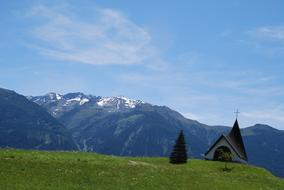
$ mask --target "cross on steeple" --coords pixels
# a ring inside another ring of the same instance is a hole
[[[238,109],[236,110],[238,111],[234,112],[236,115],[236,119],[238,119],[238,117],[239,113],[240,113]]]

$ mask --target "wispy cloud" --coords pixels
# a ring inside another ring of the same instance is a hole
[[[32,8],[29,13],[29,19],[35,19],[37,21],[32,30],[33,37],[37,39],[36,46],[40,53],[54,59],[97,65],[102,64],[137,64],[142,63],[151,58],[155,55],[156,51],[152,43],[152,39],[150,33],[144,28],[138,25],[129,19],[122,13],[116,10],[96,8],[94,9],[90,19],[81,20],[79,16],[65,8],[59,10],[50,6],[42,5],[37,5]]]
[[[250,31],[249,30],[249,34],[258,39],[265,40],[271,40],[276,42],[280,42],[284,43],[284,26],[265,26],[263,27],[259,27],[254,29]]]
[[[243,43],[247,44],[254,47],[254,49],[261,52],[262,54],[274,57],[279,55],[283,56],[284,54],[284,28],[283,24],[278,26],[267,26],[257,27],[246,32],[248,39],[244,40]]]
[[[283,116],[284,114],[284,110],[283,108],[275,107],[267,107],[266,109],[264,108],[260,110],[255,110],[247,111],[243,113],[241,113],[241,116],[246,120],[252,123],[256,121],[258,121],[258,123],[265,123],[269,122],[270,125],[279,126],[284,124],[284,120]]]

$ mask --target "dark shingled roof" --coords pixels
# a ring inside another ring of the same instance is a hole
[[[232,129],[228,135],[226,135],[227,140],[228,140],[233,147],[237,150],[239,154],[242,159],[247,160],[247,156],[244,145],[241,134],[239,126],[238,121],[236,120]]]
[[[238,121],[236,120],[232,129],[228,135],[221,135],[217,141],[213,144],[205,154],[205,155],[209,153],[212,148],[223,138],[225,138],[225,139],[229,144],[236,152],[238,156],[242,159],[247,161],[247,156],[244,145],[241,134],[239,126]]]

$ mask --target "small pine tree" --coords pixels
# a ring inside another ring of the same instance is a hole
[[[181,130],[175,144],[172,152],[170,156],[170,163],[175,164],[182,164],[187,162],[187,156],[186,143],[184,137],[183,131]]]
[[[226,152],[221,149],[220,151],[219,149],[219,154],[218,159],[224,162],[225,162],[225,168],[224,166],[223,171],[230,171],[231,169],[227,167],[227,163],[232,161],[232,156],[231,152]]]

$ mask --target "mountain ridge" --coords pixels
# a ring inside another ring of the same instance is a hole
[[[46,96],[50,96],[50,94],[55,94],[52,96],[57,96],[64,97],[76,94],[80,94],[78,95],[90,98],[85,102],[80,104],[80,106],[81,106],[86,103],[95,103],[99,105],[102,107],[110,104],[106,103],[100,103],[104,101],[107,102],[109,101],[113,103],[111,106],[117,108],[120,102],[117,100],[122,100],[135,102],[137,104],[134,106],[129,105],[124,107],[132,108],[136,108],[135,107],[140,104],[155,106],[159,107],[163,107],[167,109],[169,109],[176,112],[181,115],[185,118],[194,122],[202,123],[197,120],[195,120],[191,119],[176,111],[164,105],[157,105],[149,103],[136,99],[127,98],[126,96],[120,96],[122,95],[116,96],[102,96],[90,95],[92,94],[87,95],[81,92],[73,92],[64,94],[54,93],[56,92],[51,92],[44,95],[34,96],[26,96],[29,100],[39,104],[39,105],[44,106],[41,102],[37,102],[36,99],[40,98],[44,98],[44,100]],[[252,126],[243,127],[240,129],[249,129],[257,127],[266,128],[264,127],[279,131],[283,131],[284,133],[284,130],[278,129],[273,127],[268,124],[257,123]],[[214,127],[221,128],[231,128],[231,126],[221,125],[207,125],[205,126],[216,128]],[[73,98],[74,100],[77,98]],[[90,100],[95,100],[95,102],[94,101]],[[54,114],[50,113],[51,114],[53,115]]]
[[[100,96],[95,96],[89,95],[96,98],[82,105],[78,105],[57,117],[71,132],[78,143],[81,150],[86,151],[94,151],[99,153],[126,156],[169,156],[172,147],[179,130],[184,130],[185,135],[188,142],[189,156],[196,158],[202,158],[203,155],[221,134],[229,133],[230,127],[217,125],[211,126],[186,118],[181,114],[173,110],[166,106],[159,106],[150,104],[140,101],[135,107],[118,105],[119,101],[119,97],[113,97],[108,104],[102,105],[96,104],[103,98]],[[272,171],[279,176],[284,176],[284,162],[280,159],[284,158],[284,150],[281,145],[283,136],[283,131],[262,124],[257,124],[251,127],[241,128],[242,134],[248,154],[249,163],[264,167]],[[60,108],[61,104],[53,103],[49,105],[41,105],[48,110]],[[264,150],[258,147],[263,144]],[[271,137],[278,140],[270,140]],[[274,163],[270,163],[272,159]]]
[[[72,137],[81,151],[93,151],[104,154],[127,156],[169,156],[177,134],[181,130],[183,130],[187,141],[189,156],[193,158],[202,158],[204,154],[211,145],[220,135],[229,131],[230,127],[220,126],[212,126],[206,125],[194,120],[187,119],[181,114],[165,106],[159,106],[150,104],[140,101],[133,100],[122,97],[105,98],[100,96],[86,95],[82,93],[70,93],[63,95],[54,93],[50,93],[44,96],[27,97],[30,101],[34,101],[54,116],[56,120],[63,124],[72,135]],[[259,166],[267,168],[275,174],[279,176],[284,176],[284,165],[283,161],[284,155],[284,151],[281,145],[283,137],[283,132],[274,128],[270,128],[265,125],[256,125],[256,127],[243,128],[242,133],[250,163]],[[98,104],[101,100],[106,100],[102,105]],[[267,129],[269,133],[265,131],[257,129]],[[57,111],[56,115],[52,112]]]
[[[74,92],[63,94],[58,93],[54,92],[50,92],[44,95],[30,96],[32,95],[26,96],[29,100],[34,102],[37,103],[36,99],[41,98],[46,98],[46,97],[51,95],[56,96],[65,97],[67,96],[79,94],[79,98],[81,96],[87,97],[90,99],[86,103],[90,101],[90,100],[94,100],[98,102],[94,102],[100,104],[100,100],[101,101],[112,101],[115,103],[117,103],[117,100],[122,100],[135,102],[136,103],[135,107],[136,106],[140,104],[146,104],[154,106],[162,107],[170,109],[180,114],[185,118],[199,123],[202,124],[202,123],[197,120],[192,119],[187,117],[180,113],[165,105],[157,105],[150,103],[142,101],[143,100],[129,98],[125,96],[120,95],[116,96],[98,96],[89,94],[87,95],[81,92]],[[280,131],[283,131],[284,133],[284,130],[279,129],[271,126],[272,125],[261,123],[257,123],[251,126],[243,127],[241,128],[244,129],[256,127],[266,127]],[[232,126],[222,125],[208,125],[206,126],[213,127],[218,127],[229,128]],[[136,108],[131,106],[126,106],[126,107],[131,108]],[[116,107],[117,107],[117,104],[113,105],[111,106]],[[38,104],[42,105],[41,101],[40,103],[39,101]],[[85,104],[85,102],[81,104],[81,105]],[[105,106],[106,105],[102,105],[101,103],[101,106]],[[77,98],[72,98],[75,99]]]

